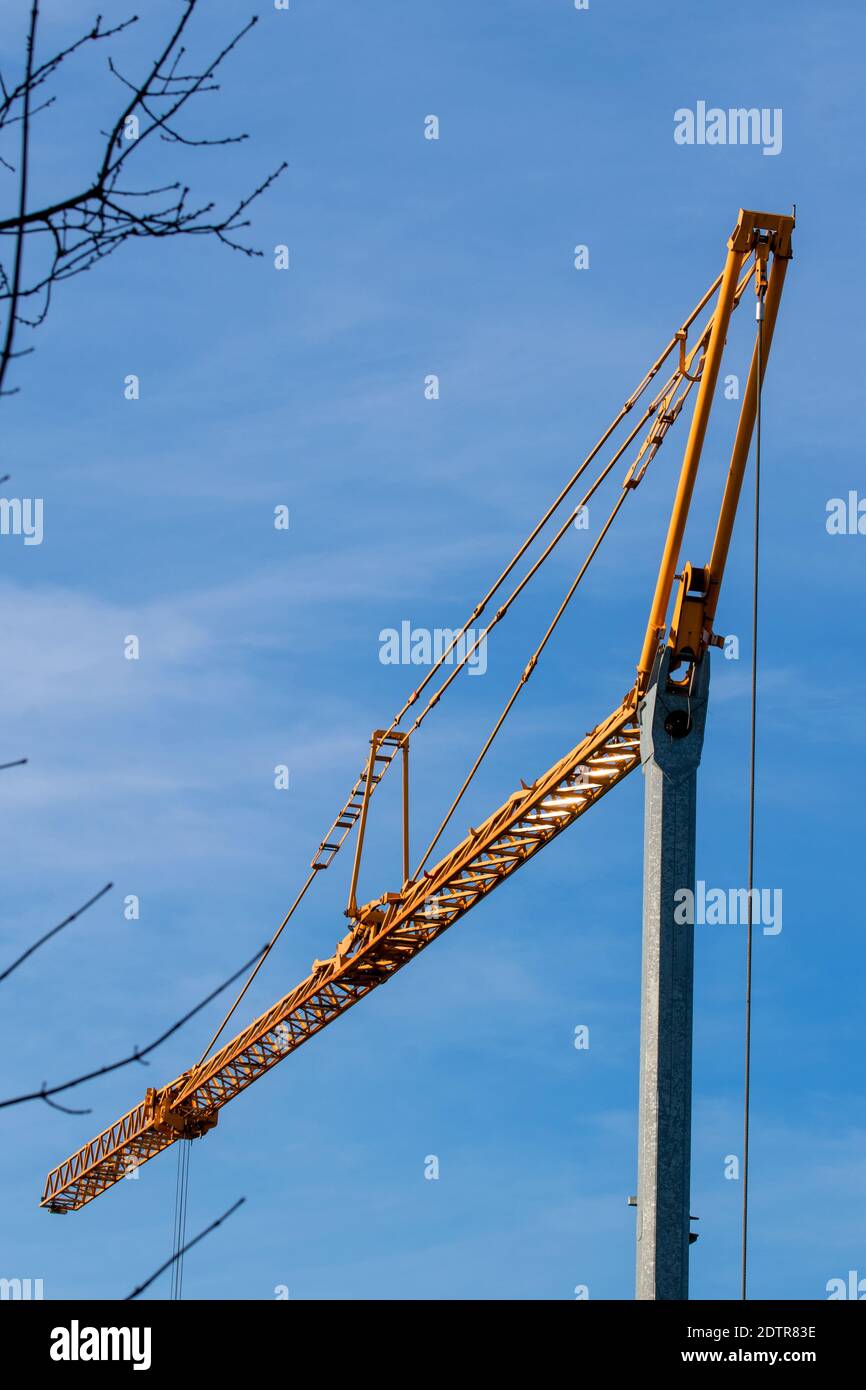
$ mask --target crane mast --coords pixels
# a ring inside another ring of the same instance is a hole
[[[643,1300],[686,1300],[689,1284],[694,922],[683,922],[676,911],[682,889],[694,891],[697,777],[706,723],[710,668],[705,652],[721,641],[713,632],[713,622],[755,421],[758,395],[772,338],[791,247],[792,218],[743,211],[728,244],[728,253],[638,669],[641,758],[645,782],[644,857],[636,1254],[636,1298]],[[670,596],[738,284],[745,259],[753,253],[759,345],[757,340],[737,429],[710,562],[703,570],[684,564],[668,637],[664,643]]]
[[[347,914],[350,928],[329,959],[314,962],[311,973],[243,1031],[166,1086],[150,1089],[134,1108],[48,1173],[40,1205],[55,1213],[76,1211],[181,1138],[199,1138],[215,1126],[223,1105],[391,977],[642,764],[646,775],[646,815],[638,1218],[638,1297],[686,1297],[687,1290],[692,940],[672,933],[672,893],[694,878],[694,782],[705,716],[710,646],[722,644],[712,629],[755,420],[759,382],[766,367],[791,247],[793,217],[742,210],[730,239],[724,270],[687,323],[719,288],[714,314],[687,353],[685,326],[643,379],[642,391],[678,342],[679,366],[648,408],[649,433],[623,484],[624,494],[636,488],[695,384],[698,391],[635,681],[618,707],[531,785],[524,784],[430,869],[408,876],[408,732],[392,728],[374,732],[367,766],[312,862],[313,875],[328,867],[350,833],[358,832]],[[668,611],[730,319],[750,279],[754,281],[763,322],[763,352],[752,358],[710,559],[703,569],[684,564],[669,626]],[[371,794],[398,752],[403,753],[403,887],[359,906],[355,895]],[[677,847],[670,859],[671,825]],[[672,781],[671,758],[681,766]],[[623,419],[637,394],[619,412]]]

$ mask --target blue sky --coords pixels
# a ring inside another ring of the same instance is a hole
[[[112,878],[114,892],[3,985],[2,1095],[61,1080],[145,1044],[257,949],[281,918],[360,765],[369,735],[400,707],[418,672],[378,661],[382,628],[459,624],[718,270],[739,206],[798,212],[795,249],[765,393],[757,883],[784,891],[784,931],[755,941],[751,1290],[755,1297],[824,1298],[827,1280],[865,1269],[861,872],[863,537],[826,534],[826,501],[866,487],[855,417],[863,352],[861,6],[791,2],[782,14],[736,0],[708,4],[505,0],[367,5],[294,0],[288,13],[267,8],[203,110],[201,132],[249,131],[244,146],[182,155],[193,190],[231,200],[287,158],[290,169],[255,208],[249,238],[267,254],[254,262],[203,240],[133,247],[60,290],[2,409],[6,495],[44,498],[44,543],[3,536],[4,760],[31,759],[4,774],[3,934],[4,962]],[[642,786],[638,773],[401,975],[223,1111],[217,1131],[192,1149],[189,1227],[196,1230],[243,1194],[247,1205],[186,1261],[185,1296],[237,1299],[399,1297],[571,1298],[579,1283],[595,1298],[632,1297],[639,1001]],[[139,1068],[68,1094],[93,1113],[73,1118],[36,1103],[3,1112],[2,1275],[44,1278],[46,1297],[120,1297],[171,1253],[175,1160],[168,1154],[82,1212],[58,1221],[36,1207],[47,1169],[196,1058],[222,1015],[221,1000]],[[556,759],[614,707],[632,681],[685,433],[680,423],[623,518],[453,825],[454,838]],[[744,940],[739,927],[702,927],[696,941],[693,1297],[736,1297],[740,1184],[724,1178],[725,1155],[741,1153]],[[413,842],[427,842],[589,544],[577,531],[491,645],[487,674],[459,682],[413,751]],[[698,876],[714,886],[742,885],[745,877],[751,526],[744,502],[717,625],[742,639],[741,661],[715,661],[699,799]],[[99,57],[70,68],[37,136],[34,196],[64,192],[94,164],[96,138],[118,101]],[[238,1024],[286,991],[342,933],[349,857],[322,880],[241,1007]],[[673,112],[697,103],[783,109],[783,150],[676,145]],[[719,399],[683,558],[706,561],[736,413]],[[398,885],[394,808],[383,795],[363,872],[362,899]],[[150,57],[178,6],[158,2],[112,52],[132,72]],[[211,53],[239,24],[236,5],[206,4],[192,31],[192,52]],[[62,41],[92,18],[92,6],[47,0],[43,42]],[[3,71],[20,51],[27,6],[18,0],[0,18]],[[731,370],[743,374],[754,325],[746,302],[730,335]],[[273,246],[290,245],[291,270],[273,269]],[[123,660],[125,634],[140,636],[141,660]],[[290,766],[290,791],[273,789],[275,764]],[[290,531],[273,530],[275,505],[290,507]],[[575,244],[590,246],[590,269],[574,271]],[[125,895],[140,896],[140,920],[123,919]],[[123,399],[126,374],[140,376],[140,400]],[[588,1053],[571,1045],[580,1023],[591,1027]],[[440,376],[440,400],[424,400],[427,374]],[[439,1156],[440,1180],[424,1181],[426,1155]],[[438,142],[422,137],[429,113],[442,123]]]

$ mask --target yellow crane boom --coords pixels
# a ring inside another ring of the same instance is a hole
[[[388,979],[573,822],[639,763],[639,736],[633,704],[625,704],[529,788],[519,790],[404,895],[391,894],[360,909],[347,952],[326,962],[194,1071],[147,1095],[144,1101],[48,1174],[42,1204],[55,1211],[76,1210],[181,1137],[198,1137],[215,1124],[219,1109],[276,1063]]]
[[[164,1087],[148,1090],[143,1101],[49,1173],[40,1205],[54,1212],[75,1211],[179,1139],[200,1137],[216,1124],[220,1108],[279,1061],[388,979],[590,808],[640,764],[640,706],[659,645],[665,637],[672,650],[671,668],[685,666],[684,687],[709,646],[720,644],[712,628],[755,418],[758,363],[753,355],[709,565],[703,570],[684,565],[670,629],[666,623],[675,573],[730,318],[748,279],[754,277],[765,334],[760,370],[765,369],[791,248],[793,217],[742,210],[731,238],[714,314],[689,356],[685,351],[685,330],[679,332],[680,366],[648,412],[655,415],[650,433],[622,488],[633,489],[677,415],[686,395],[675,398],[678,385],[698,383],[697,397],[635,684],[617,709],[530,786],[524,785],[432,868],[408,878],[408,733],[390,729],[374,733],[367,769],[313,861],[312,872],[326,868],[352,829],[357,828],[358,840],[349,898],[349,931],[330,960],[315,962],[311,974],[232,1040]],[[367,810],[378,776],[377,757],[386,769],[400,748],[404,755],[404,881],[401,889],[358,907],[355,897]],[[643,387],[651,380],[667,353],[648,372]],[[750,255],[755,261],[745,280],[741,278]]]

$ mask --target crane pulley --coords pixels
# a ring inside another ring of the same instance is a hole
[[[662,643],[670,649],[668,666],[681,688],[688,687],[709,646],[720,644],[713,625],[755,419],[759,374],[763,379],[791,249],[793,217],[741,210],[729,242],[725,267],[624,404],[619,413],[388,727],[374,732],[365,766],[314,856],[309,877],[271,942],[272,946],[319,873],[328,868],[352,831],[358,831],[346,912],[350,927],[331,957],[314,962],[311,974],[233,1039],[211,1052],[235,1004],[200,1062],[164,1087],[149,1089],[142,1102],[49,1173],[40,1205],[54,1212],[77,1210],[178,1139],[199,1138],[215,1126],[223,1105],[394,974],[574,822],[641,763],[639,712]],[[538,659],[622,504],[640,484],[693,389],[697,395],[636,678],[620,705],[545,773],[519,789],[430,869],[425,864],[498,730],[537,665]],[[410,874],[408,760],[409,741],[470,658],[470,645],[407,728],[401,725],[427,687],[572,491],[588,467],[643,395],[673,352],[678,362],[621,444],[476,640],[486,639],[571,527],[574,518],[645,429],[645,438],[626,472],[616,504],[519,681],[515,691],[419,865]],[[763,320],[763,352],[751,362],[709,564],[701,568],[683,565],[670,626],[667,614],[730,319],[750,281],[754,283]],[[367,819],[374,792],[398,756],[403,764],[403,881],[400,888],[359,906],[357,893]],[[687,349],[688,331],[717,290],[714,311]]]

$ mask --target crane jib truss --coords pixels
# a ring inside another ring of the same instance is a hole
[[[148,1089],[143,1101],[49,1173],[40,1205],[56,1213],[79,1209],[179,1139],[199,1137],[215,1126],[221,1107],[296,1048],[386,981],[577,819],[640,764],[640,709],[655,655],[664,639],[672,650],[671,668],[685,667],[684,689],[709,646],[721,644],[712,629],[754,422],[759,373],[763,379],[791,247],[793,217],[742,210],[729,242],[725,270],[701,301],[692,319],[718,286],[717,310],[688,356],[681,329],[620,414],[621,419],[677,343],[681,365],[647,413],[656,415],[646,442],[622,487],[633,488],[674,418],[684,397],[671,409],[678,384],[699,387],[635,684],[617,709],[530,786],[524,785],[432,868],[410,880],[404,827],[404,881],[401,889],[358,907],[354,899],[360,850],[356,854],[348,912],[350,930],[330,959],[315,962],[310,975],[234,1038],[165,1087]],[[709,564],[702,570],[685,563],[669,628],[666,622],[673,582],[730,317],[745,287],[744,264],[751,255],[764,337],[763,358],[752,359]],[[369,797],[384,773],[376,774],[378,756],[385,771],[400,747],[404,753],[404,778],[408,778],[408,735],[392,727],[375,735],[367,769],[313,863],[313,872],[326,868],[356,823],[361,835]],[[566,494],[566,488],[543,520],[547,520]]]
[[[42,1204],[57,1210],[77,1209],[183,1136],[197,1136],[213,1126],[219,1109],[260,1075],[389,978],[572,823],[639,763],[639,733],[633,706],[625,704],[534,784],[513,794],[483,825],[479,826],[404,897],[393,894],[360,910],[356,948],[344,958],[335,955],[212,1057],[194,1075],[185,1074],[158,1091],[149,1091],[144,1101],[58,1167],[48,1177]]]

